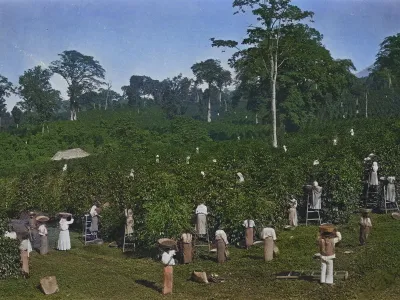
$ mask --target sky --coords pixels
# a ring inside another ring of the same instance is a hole
[[[227,51],[222,54],[221,49],[211,47],[210,37],[239,40],[245,37],[247,27],[256,22],[251,14],[241,14],[233,15],[232,0],[34,0],[0,0],[0,74],[6,77],[14,84],[18,84],[18,78],[24,71],[37,65],[47,66],[58,58],[58,54],[66,50],[76,50],[86,55],[94,56],[106,71],[106,80],[112,82],[112,89],[121,93],[121,86],[129,84],[129,78],[133,75],[146,75],[159,80],[175,76],[181,73],[185,76],[193,77],[190,67],[195,63],[209,58],[220,59],[223,66],[228,69],[227,60],[233,52]],[[324,38],[323,42],[334,58],[350,58],[359,72],[373,64],[381,42],[386,37],[400,32],[400,0],[292,0],[293,4],[315,13],[313,26],[323,34]],[[66,92],[66,83],[60,76],[54,75],[51,80],[53,88],[60,90],[64,99],[68,99]],[[7,101],[8,111],[20,100],[12,95]]]

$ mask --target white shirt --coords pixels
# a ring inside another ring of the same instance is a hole
[[[205,204],[200,204],[196,209],[196,214],[203,214],[207,215],[208,214],[207,210],[207,206],[203,205]]]
[[[98,214],[96,210],[97,206],[95,205],[94,204],[91,208],[90,213],[91,217],[97,216]]]
[[[246,228],[250,228],[248,227],[252,228],[255,227],[255,222],[252,220],[245,220],[242,225]]]
[[[167,252],[165,251],[162,255],[162,262],[164,265],[171,266],[175,265],[175,259],[173,257],[176,253],[176,251],[175,250],[171,250]]]
[[[40,225],[38,229],[39,235],[44,236],[48,234],[47,228],[46,227],[43,223],[42,225]]]
[[[224,241],[226,245],[230,243],[228,242],[226,233],[222,230],[217,230],[215,234],[215,239],[218,240],[222,240],[220,239],[224,240]]]
[[[294,200],[290,201],[290,204],[291,208],[297,208],[297,200],[296,199],[292,199]]]
[[[360,221],[360,225],[366,226],[368,227],[372,227],[371,219],[369,218],[365,218],[361,217]]]
[[[61,230],[64,231],[69,229],[69,224],[72,224],[74,221],[74,219],[71,219],[71,221],[67,221],[66,219],[62,218],[59,223],[60,227]]]
[[[269,237],[272,237],[275,242],[276,238],[276,234],[275,229],[267,227],[265,229],[264,227],[260,235],[260,238],[263,240]]]
[[[17,239],[17,235],[16,232],[13,231],[11,232],[6,231],[4,235],[4,237],[7,237],[11,239]]]

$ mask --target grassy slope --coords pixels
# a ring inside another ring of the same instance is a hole
[[[262,258],[262,248],[254,247],[249,251],[231,248],[231,261],[223,265],[219,265],[213,261],[214,255],[197,260],[194,264],[177,266],[174,270],[174,295],[163,297],[157,290],[162,284],[162,264],[145,258],[135,259],[127,257],[118,249],[113,249],[106,246],[91,246],[83,247],[76,234],[73,240],[73,250],[67,253],[52,251],[46,258],[34,253],[31,258],[31,279],[0,281],[0,299],[40,299],[44,297],[36,287],[41,276],[56,275],[61,291],[50,298],[53,299],[221,299],[398,299],[400,263],[399,257],[400,223],[384,215],[373,215],[372,219],[374,227],[368,245],[364,247],[358,247],[358,217],[354,216],[350,224],[339,228],[344,238],[337,250],[337,259],[335,263],[335,270],[348,270],[351,277],[346,281],[337,281],[334,287],[321,286],[317,282],[299,281],[282,281],[274,280],[273,273],[286,270],[319,270],[320,262],[312,259],[312,255],[318,251],[315,242],[317,226],[302,226],[293,231],[278,232],[278,244],[281,253],[279,258],[266,264]],[[189,281],[190,273],[194,270],[203,270],[207,272],[214,272],[226,279],[225,283],[202,285]],[[354,254],[344,254],[344,250],[353,250]],[[140,281],[147,282],[147,286]]]

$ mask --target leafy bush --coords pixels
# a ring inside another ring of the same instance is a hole
[[[161,236],[178,236],[185,227],[191,224],[194,208],[202,201],[208,206],[213,215],[210,219],[210,232],[214,231],[222,223],[233,242],[243,237],[243,229],[240,224],[249,217],[255,219],[258,226],[267,225],[270,221],[279,226],[287,223],[287,201],[289,195],[294,195],[299,201],[300,216],[306,205],[302,186],[316,180],[323,188],[323,216],[325,221],[341,223],[347,222],[350,215],[357,207],[362,190],[363,160],[371,151],[378,155],[381,174],[396,176],[400,169],[399,121],[392,119],[365,119],[343,120],[327,123],[315,123],[294,134],[281,134],[282,143],[288,147],[288,152],[270,147],[268,126],[220,121],[209,124],[181,117],[169,120],[155,112],[89,112],[79,122],[58,122],[50,124],[50,135],[42,135],[29,128],[21,129],[20,135],[4,135],[6,142],[0,141],[0,148],[10,155],[10,159],[0,158],[3,174],[0,178],[0,209],[10,216],[15,216],[21,211],[35,208],[54,214],[64,209],[76,215],[87,213],[91,206],[92,196],[99,196],[105,202],[110,202],[111,206],[102,213],[103,237],[109,240],[117,240],[122,237],[125,218],[123,211],[128,205],[134,209],[135,233],[139,245],[150,246]],[[55,152],[73,145],[82,147],[93,154],[87,158],[67,161],[68,171],[62,172],[63,162],[52,162],[48,160]],[[238,171],[245,176],[245,182],[241,184],[236,183]],[[132,167],[135,172],[134,180],[128,176]],[[332,139],[338,136],[338,146],[333,146]],[[160,155],[160,163],[155,162],[156,154]],[[313,167],[313,160],[319,160],[320,164]],[[195,153],[196,146],[200,147],[200,154]],[[186,164],[186,156],[190,156],[190,164]],[[349,135],[352,127],[356,136]]]
[[[0,279],[12,278],[16,278],[20,273],[20,259],[19,244],[18,240],[13,240],[9,238],[4,237],[4,234],[7,229],[8,220],[1,213],[0,224]]]

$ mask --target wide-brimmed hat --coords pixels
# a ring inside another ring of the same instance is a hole
[[[159,246],[162,248],[167,249],[175,249],[177,246],[177,242],[175,240],[167,238],[162,238],[157,241]]]
[[[61,212],[57,214],[60,215],[62,217],[67,217],[72,216],[72,214],[67,212]]]
[[[361,208],[360,211],[362,213],[367,213],[367,214],[372,212],[372,209]]]
[[[400,220],[400,213],[398,212],[393,212],[392,215],[393,218],[397,220]]]
[[[332,224],[324,224],[319,226],[320,231],[324,233],[333,233],[335,230],[335,226]]]
[[[42,222],[46,222],[49,221],[49,217],[42,215],[36,217],[36,221]]]

